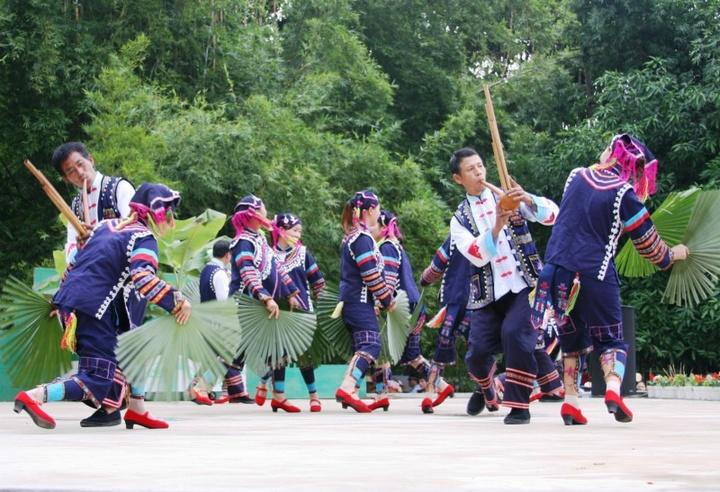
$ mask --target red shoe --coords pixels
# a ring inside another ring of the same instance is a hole
[[[582,414],[581,410],[567,403],[563,403],[560,413],[565,425],[586,425],[588,421],[587,421],[586,417]]]
[[[613,413],[617,422],[630,423],[633,419],[633,413],[624,403],[623,398],[613,391],[607,391],[605,395],[605,403],[609,413]]]
[[[257,386],[256,389],[256,393],[254,399],[255,399],[255,403],[259,406],[263,406],[266,401],[267,392],[267,388],[264,386]]]
[[[438,406],[444,402],[446,398],[454,398],[454,388],[451,384],[447,384],[444,390],[438,394],[437,398],[432,402],[432,407]]]
[[[388,411],[390,405],[390,401],[388,397],[386,396],[382,398],[374,401],[368,405],[367,405],[370,410],[373,411],[382,407],[383,411]]]
[[[35,401],[25,392],[21,391],[15,396],[14,411],[15,413],[19,413],[23,410],[25,410],[37,426],[47,429],[54,429],[56,426],[54,419],[42,410],[39,403]]]
[[[356,412],[361,413],[370,413],[371,409],[362,401],[358,399],[353,398],[350,394],[343,390],[339,388],[336,392],[336,401],[343,403],[343,407],[347,406],[353,408]]]
[[[191,388],[190,391],[191,401],[199,405],[213,406],[213,401],[206,395],[202,394],[193,388]]]
[[[321,412],[322,408],[320,400],[316,398],[311,398],[310,401],[310,412],[314,413]]]
[[[301,412],[301,409],[289,403],[288,404],[288,399],[286,399],[279,401],[273,399],[271,402],[271,407],[273,412],[277,412],[279,408],[286,412],[291,413],[297,413]]]
[[[133,429],[134,425],[139,425],[149,429],[164,429],[169,427],[169,424],[159,419],[154,419],[149,416],[149,411],[142,414],[140,414],[132,410],[128,409],[124,417],[127,429]]]
[[[424,398],[421,403],[421,407],[422,413],[426,414],[430,414],[434,413],[433,406],[433,401],[429,398]]]

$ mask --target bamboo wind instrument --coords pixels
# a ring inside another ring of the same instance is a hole
[[[512,183],[508,173],[502,144],[497,124],[489,86],[485,84],[484,90],[486,101],[485,107],[488,119],[489,128],[491,133],[493,152],[497,166],[501,186],[503,191],[506,192],[512,187]],[[513,210],[517,209],[519,205],[519,201],[503,195],[500,200],[500,206],[506,210]]]
[[[40,183],[43,190],[51,201],[60,212],[70,223],[76,230],[81,239],[85,239],[89,234],[85,227],[72,211],[62,197],[47,179],[42,172],[35,167],[27,158],[23,163],[27,168],[36,178]]]

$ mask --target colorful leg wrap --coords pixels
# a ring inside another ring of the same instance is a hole
[[[316,384],[315,383],[315,379],[314,368],[311,366],[307,367],[304,367],[300,369],[301,374],[305,383],[307,387],[308,393],[313,393],[317,392]]]

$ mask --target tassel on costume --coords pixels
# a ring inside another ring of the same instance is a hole
[[[447,313],[447,306],[444,306],[434,317],[427,322],[427,326],[430,328],[436,329],[440,328],[443,324]]]
[[[77,325],[77,320],[75,313],[71,313],[65,317],[63,321],[64,327],[64,332],[60,342],[61,349],[70,351],[74,353],[77,347],[76,331]]]
[[[566,317],[571,312],[575,305],[577,298],[579,294],[581,285],[579,277],[579,273],[576,273],[575,277],[573,281],[573,285],[568,296],[568,306],[565,312]]]
[[[337,319],[341,317],[344,304],[344,302],[340,301],[336,306],[333,312],[330,317],[332,319]]]

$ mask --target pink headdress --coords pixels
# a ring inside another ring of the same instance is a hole
[[[272,246],[276,246],[281,237],[292,243],[298,243],[288,237],[286,231],[302,223],[299,217],[291,213],[282,213],[275,216],[271,224],[271,242]]]
[[[382,227],[381,234],[384,238],[390,237],[394,237],[399,240],[403,240],[403,236],[398,224],[397,217],[391,212],[382,208],[378,221]]]
[[[262,208],[263,204],[261,199],[253,195],[249,195],[242,198],[236,205],[234,209],[234,213],[231,219],[231,222],[234,227],[236,232],[236,236],[241,234],[249,225],[252,220],[259,220],[263,226],[267,228],[271,228],[271,222],[257,213]]]
[[[632,184],[637,195],[643,201],[650,195],[656,193],[656,184],[658,161],[646,145],[638,139],[628,134],[621,134],[614,137],[611,144],[611,151],[610,162],[614,162],[613,166],[618,166],[620,178]],[[641,157],[645,164],[639,169],[637,163]]]

